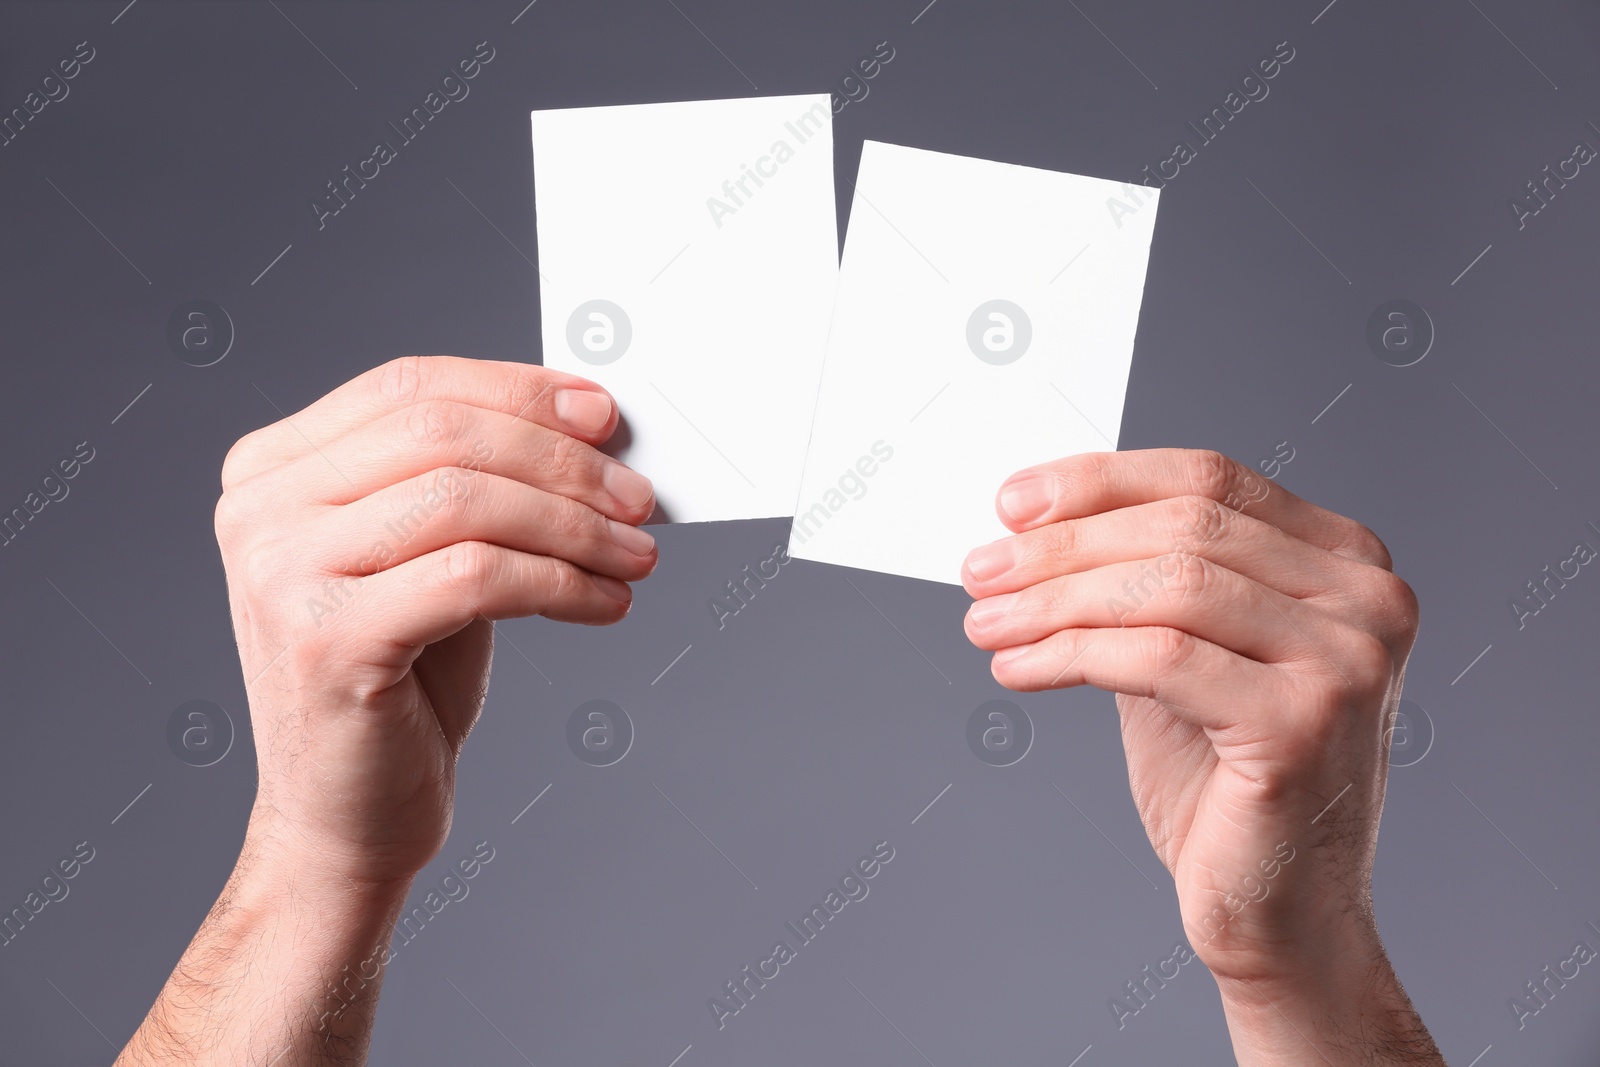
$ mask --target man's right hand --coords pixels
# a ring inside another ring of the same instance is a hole
[[[650,481],[596,449],[615,430],[619,411],[607,392],[587,380],[535,366],[444,357],[409,357],[376,367],[298,413],[242,438],[225,459],[216,525],[250,705],[260,778],[249,840],[296,866],[365,885],[409,879],[439,850],[449,829],[456,758],[485,701],[493,639],[492,620],[532,615],[591,624],[615,623],[629,611],[631,582],[647,576],[658,562],[653,537],[637,528],[654,510]]]

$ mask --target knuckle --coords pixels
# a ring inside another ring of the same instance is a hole
[[[1169,575],[1162,585],[1163,592],[1171,604],[1179,606],[1190,605],[1205,596],[1215,577],[1211,564],[1199,556],[1186,552],[1178,552],[1171,556],[1165,568]]]
[[[564,497],[559,497],[551,526],[562,544],[579,544],[601,539],[597,521],[599,517],[593,510]]]
[[[403,406],[413,404],[422,394],[429,364],[426,357],[413,355],[393,359],[378,368],[375,385],[380,398],[393,406]]]
[[[489,585],[494,567],[494,556],[491,546],[482,541],[461,541],[453,544],[445,551],[443,561],[445,577],[450,584],[475,599],[477,594]]]
[[[1345,657],[1355,674],[1354,683],[1364,690],[1376,689],[1381,692],[1386,690],[1394,673],[1395,659],[1388,645],[1376,635],[1357,630],[1348,640]]]
[[[405,416],[405,431],[411,444],[424,453],[432,453],[443,449],[458,441],[471,419],[465,407],[452,402],[434,400],[415,403],[407,406]]]
[[[1211,496],[1193,494],[1174,498],[1168,516],[1173,544],[1192,551],[1220,537],[1230,518],[1231,509]]]
[[[1307,694],[1299,703],[1302,710],[1296,718],[1299,727],[1290,732],[1302,738],[1308,745],[1319,749],[1332,741],[1348,724],[1351,717],[1379,709],[1391,688],[1394,659],[1384,643],[1372,635],[1357,630],[1343,638],[1335,655],[1341,664],[1337,669],[1320,670],[1309,666],[1298,674]]]
[[[1152,675],[1158,684],[1186,666],[1195,655],[1199,644],[1194,637],[1185,631],[1171,627],[1152,627],[1150,637],[1150,651]]]
[[[232,545],[237,534],[243,528],[243,502],[241,494],[236,491],[224,491],[219,497],[214,509],[213,520],[214,531],[219,544],[226,548]]]
[[[1039,621],[1060,618],[1072,608],[1075,602],[1067,589],[1067,583],[1058,579],[1046,581],[1030,587],[1015,594],[1014,609],[1017,616],[1024,619]]]
[[[283,658],[288,677],[300,678],[317,677],[324,675],[335,657],[339,639],[330,627],[312,627],[298,629]]]
[[[241,555],[245,578],[251,587],[273,590],[283,588],[287,583],[289,567],[294,555],[292,550],[286,551],[285,546],[274,540],[264,538],[244,549]]]
[[[589,583],[584,579],[576,566],[565,560],[552,559],[548,565],[543,581],[547,602],[560,603],[569,603],[579,599],[589,588]]]
[[[447,522],[464,519],[471,506],[471,495],[466,470],[455,467],[442,467],[431,472],[422,483],[418,502],[432,521]]]
[[[1071,494],[1077,494],[1092,488],[1105,486],[1112,480],[1116,453],[1088,452],[1071,457],[1049,472],[1055,481],[1058,492],[1064,500]]]
[[[1385,617],[1393,620],[1397,628],[1403,633],[1414,636],[1418,627],[1420,616],[1420,601],[1418,595],[1409,583],[1387,569],[1379,571],[1377,595]]]
[[[1385,571],[1392,570],[1392,556],[1384,543],[1371,529],[1359,523],[1353,523],[1351,529],[1344,539],[1345,547],[1360,558]]]
[[[1029,567],[1041,564],[1051,566],[1074,559],[1080,545],[1079,531],[1071,521],[1059,521],[1036,533],[1016,538],[1016,545],[1019,565]]]
[[[1237,467],[1231,459],[1219,452],[1208,449],[1191,450],[1186,457],[1188,479],[1197,494],[1218,502],[1226,499],[1235,480]]]
[[[553,393],[555,388],[550,378],[540,367],[515,367],[502,377],[497,386],[497,406],[507,413],[519,418],[526,417],[528,412],[541,408]]]
[[[1292,746],[1290,753],[1291,758],[1313,758],[1326,751],[1345,727],[1351,708],[1350,695],[1337,680],[1323,680],[1313,686],[1301,705],[1303,713],[1295,718],[1296,728],[1284,731],[1284,741]]]
[[[584,470],[592,469],[594,465],[589,460],[594,454],[583,442],[563,434],[556,434],[551,437],[546,460],[549,471],[563,478],[574,477]]]
[[[1056,560],[1072,560],[1084,549],[1081,525],[1072,521],[1063,521],[1053,524],[1048,540],[1049,548]]]
[[[258,449],[261,431],[257,430],[245,435],[236,441],[230,448],[224,458],[220,474],[222,487],[227,490],[249,476],[255,465],[255,456]]]

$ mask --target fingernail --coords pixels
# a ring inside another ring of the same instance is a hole
[[[988,598],[976,602],[968,611],[968,619],[972,625],[981,628],[998,620],[1010,612],[1012,601],[1010,596]]]
[[[994,665],[1006,665],[1022,658],[1032,651],[1033,646],[1028,645],[1024,646],[1015,646],[995,652],[992,661]]]
[[[1055,499],[1053,482],[1044,475],[1028,475],[1008,483],[1002,490],[999,501],[1001,510],[1013,521],[1019,523],[1032,522],[1043,516],[1054,503]]]
[[[554,401],[555,414],[569,428],[579,433],[590,434],[599,432],[610,419],[612,402],[606,395],[590,390],[568,388],[558,391]]]
[[[997,577],[1013,567],[1015,562],[1015,555],[1013,545],[1009,538],[973,550],[966,559],[966,570],[975,581],[986,582]]]
[[[592,575],[592,579],[598,589],[606,595],[619,602],[626,604],[631,602],[631,592],[628,586],[619,580],[605,575]]]
[[[609,462],[602,472],[602,485],[610,495],[625,507],[631,510],[642,508],[653,496],[653,487],[649,479],[621,463]]]
[[[608,520],[611,537],[620,546],[638,556],[648,556],[654,548],[656,542],[652,535],[639,528],[613,520]]]

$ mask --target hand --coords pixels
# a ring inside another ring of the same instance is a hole
[[[1310,504],[1223,456],[1203,451],[1155,450],[1077,456],[1021,472],[1001,487],[997,508],[1013,535],[971,553],[962,577],[975,601],[966,618],[967,635],[981,648],[994,651],[992,674],[1008,688],[1031,691],[1088,684],[1116,692],[1133,796],[1151,842],[1175,880],[1189,943],[1218,979],[1233,1018],[1312,992],[1356,1002],[1388,966],[1373,921],[1370,878],[1387,770],[1387,737],[1418,623],[1418,603],[1377,537],[1356,522]]]
[[[449,829],[456,758],[485,701],[495,620],[536,614],[567,621],[606,625],[624,617],[632,600],[628,582],[646,577],[658,561],[652,536],[636,528],[654,509],[649,480],[597,451],[618,423],[616,404],[602,388],[582,379],[535,366],[413,356],[369,371],[300,412],[241,439],[224,462],[216,524],[250,704],[260,777],[250,839],[355,883],[407,880],[438,851]]]

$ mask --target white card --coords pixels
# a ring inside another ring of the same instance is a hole
[[[995,514],[994,497],[1005,478],[1019,469],[1080,452],[1114,450],[1119,432],[1158,197],[1156,189],[868,141],[863,151],[837,290],[827,356],[789,548],[790,556],[957,585],[967,552],[1009,533]]]
[[[779,517],[790,514],[798,493],[838,270],[830,96],[825,94],[536,111],[531,113],[544,364],[600,382],[616,396],[626,425],[607,451],[653,479],[662,520],[684,522]]]

